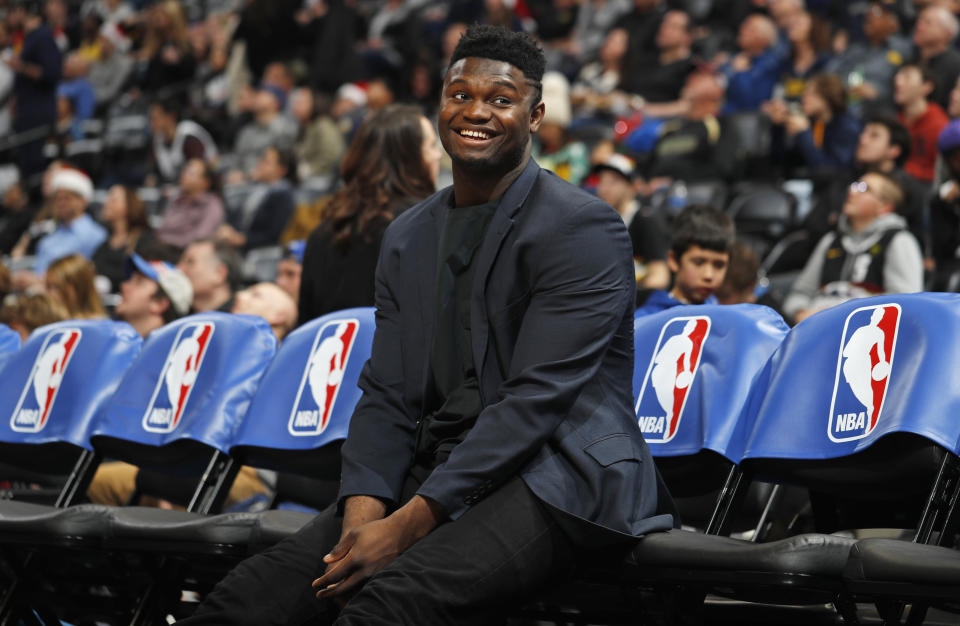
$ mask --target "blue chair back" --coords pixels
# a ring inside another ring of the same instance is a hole
[[[346,438],[350,419],[361,394],[357,384],[362,369],[370,355],[375,325],[374,308],[368,307],[349,309],[328,314],[305,324],[288,336],[264,376],[246,417],[237,434],[234,448],[248,464],[269,467],[276,463],[266,450],[303,451],[314,450]]]
[[[696,454],[703,450],[711,450],[737,464],[743,430],[739,425],[752,387],[761,370],[789,331],[781,316],[768,307],[746,304],[730,306],[710,305],[682,306],[635,319],[635,359],[634,388],[638,423],[654,457],[676,457]]]
[[[20,347],[21,341],[19,333],[11,329],[4,324],[0,324],[0,372],[9,359],[11,355],[17,351]]]
[[[41,327],[34,331],[20,350],[12,354],[0,377],[0,441],[4,444],[28,444],[33,445],[65,442],[79,448],[90,449],[89,439],[96,416],[114,393],[123,376],[134,361],[141,348],[142,340],[129,324],[105,320],[70,320]]]
[[[117,452],[110,442],[118,440],[151,447],[160,447],[179,441],[197,442],[226,453],[243,418],[261,378],[276,350],[277,341],[269,325],[260,317],[212,312],[192,315],[168,324],[150,334],[139,357],[127,373],[118,391],[105,408],[93,432],[94,445],[98,447],[110,446],[110,455]]]
[[[867,449],[885,435],[900,432],[912,433],[926,438],[956,453],[960,447],[960,371],[957,348],[960,344],[960,294],[926,293],[856,299],[816,314],[794,328],[767,365],[751,399],[747,419],[751,431],[742,457],[746,458],[823,460],[847,456]]]

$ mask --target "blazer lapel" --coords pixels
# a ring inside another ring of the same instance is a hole
[[[416,273],[411,277],[417,286],[419,296],[421,325],[425,342],[423,346],[424,353],[422,379],[422,387],[424,402],[423,406],[428,406],[433,393],[432,378],[430,367],[430,353],[432,348],[436,311],[436,287],[438,244],[446,214],[445,209],[449,204],[452,193],[451,189],[446,193],[440,194],[430,208],[428,224],[417,232],[424,233],[419,241],[413,242],[416,247]]]
[[[478,376],[482,379],[488,344],[488,326],[485,298],[486,286],[495,260],[503,243],[514,224],[513,217],[525,201],[540,171],[540,167],[531,157],[524,170],[503,195],[491,220],[485,237],[477,253],[475,273],[471,297],[471,319],[473,358]],[[481,396],[484,385],[480,384]]]

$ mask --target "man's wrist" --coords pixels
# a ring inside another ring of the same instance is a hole
[[[344,519],[342,527],[342,533],[345,534],[354,528],[360,525],[383,518],[386,513],[386,506],[383,501],[373,496],[359,495],[354,495],[347,498],[344,504]]]
[[[408,530],[414,540],[421,538],[430,532],[446,518],[447,514],[443,507],[433,499],[417,494],[402,507],[394,513]]]

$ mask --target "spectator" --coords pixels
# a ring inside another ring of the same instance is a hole
[[[284,248],[283,254],[277,265],[276,284],[293,298],[294,302],[298,303],[299,299],[302,274],[302,264],[306,242],[302,239],[289,242]]]
[[[194,242],[187,246],[180,258],[177,268],[187,276],[192,286],[193,296],[191,312],[195,313],[215,310],[229,313],[232,309],[234,289],[239,282],[240,260],[236,252],[229,246],[208,239]]]
[[[296,163],[292,151],[271,147],[264,150],[251,177],[257,186],[247,198],[240,213],[218,228],[215,236],[218,240],[239,249],[248,250],[278,244],[280,236],[294,212],[293,185],[296,179]]]
[[[253,103],[254,120],[243,126],[238,133],[234,149],[234,155],[243,174],[250,173],[265,150],[272,147],[284,150],[293,148],[296,137],[296,128],[293,122],[282,113],[285,106],[285,95],[280,88],[269,85],[262,85],[255,95]]]
[[[43,143],[47,136],[52,133],[57,118],[56,89],[60,79],[62,67],[62,57],[50,29],[44,24],[35,5],[31,3],[24,22],[24,36],[19,55],[5,61],[16,74],[13,88],[14,110],[13,129],[15,133],[31,133],[23,138],[25,142],[18,148],[18,163],[22,178],[29,187],[33,184],[32,178],[44,169]]]
[[[47,294],[34,294],[30,295],[18,295],[12,303],[5,302],[0,309],[0,322],[19,333],[23,342],[27,340],[29,336],[36,328],[68,319],[68,314],[64,307],[54,300]]]
[[[594,167],[593,172],[598,175],[597,195],[615,209],[623,220],[631,236],[635,266],[635,275],[639,286],[649,289],[665,289],[669,286],[670,276],[666,261],[667,247],[665,228],[658,216],[644,212],[637,198],[634,186],[634,176],[635,170],[633,162],[623,155],[613,154]]]
[[[695,68],[692,59],[691,47],[693,40],[693,32],[690,16],[683,11],[671,10],[664,15],[656,34],[656,52],[637,59],[634,63],[629,63],[627,72],[621,76],[620,88],[625,92],[638,95],[650,102],[666,102],[676,100],[688,76]]]
[[[433,127],[414,106],[392,105],[371,114],[358,130],[340,166],[343,185],[324,208],[322,223],[309,236],[303,258],[303,272],[299,300],[299,324],[333,311],[358,306],[371,306],[374,302],[374,272],[383,235],[390,222],[405,209],[430,195],[435,188],[441,154]]]
[[[893,77],[897,69],[910,54],[909,43],[899,34],[899,23],[896,13],[887,3],[875,0],[871,2],[865,16],[863,27],[865,40],[851,42],[846,49],[827,64],[826,71],[836,75],[844,81],[847,88],[851,104],[864,107],[866,111],[875,111],[879,108],[893,107],[892,92]]]
[[[140,81],[141,88],[148,93],[164,92],[167,97],[179,90],[185,90],[194,76],[196,65],[192,53],[182,6],[178,0],[163,0],[146,10],[146,30],[142,47],[139,54],[140,60],[146,64],[146,69]]]
[[[948,178],[936,189],[930,203],[930,227],[932,257],[935,264],[933,288],[939,290],[951,287],[956,291],[957,285],[950,285],[951,279],[960,267],[960,120],[955,119],[946,126],[940,136],[938,145]]]
[[[94,253],[92,259],[98,274],[106,277],[110,280],[111,292],[119,292],[120,286],[126,277],[127,258],[134,252],[141,254],[155,245],[155,238],[148,224],[145,207],[133,188],[123,185],[115,185],[109,190],[101,212],[101,218],[107,225],[109,232],[108,238]]]
[[[29,199],[20,181],[14,181],[3,193],[0,202],[0,255],[10,254],[17,243],[30,226],[35,210],[30,206]]]
[[[116,308],[115,313],[118,318],[130,324],[145,339],[152,331],[189,313],[194,291],[186,275],[169,263],[157,260],[148,261],[136,253],[130,255],[125,267],[126,277],[121,284],[121,299]]]
[[[534,157],[541,166],[555,173],[566,181],[579,185],[589,171],[589,153],[583,142],[571,140],[567,133],[572,116],[568,82],[564,76],[558,72],[546,72],[542,82],[542,97],[546,110],[534,146]]]
[[[131,43],[129,37],[124,33],[116,22],[111,21],[106,23],[101,27],[99,35],[100,47],[100,55],[91,65],[87,78],[94,90],[97,105],[105,105],[112,102],[119,94],[128,81],[134,68],[134,61],[129,52]]]
[[[131,21],[136,17],[136,13],[130,5],[123,0],[85,0],[81,6],[81,15],[85,15],[91,13],[98,15],[104,24],[110,23],[121,24]]]
[[[718,304],[726,305],[757,302],[756,290],[760,265],[757,255],[744,243],[737,241],[730,247],[728,267],[723,281],[715,294]]]
[[[820,73],[809,80],[804,88],[800,111],[790,111],[782,100],[775,100],[765,104],[764,109],[774,123],[784,127],[787,163],[788,168],[802,168],[802,172],[823,176],[848,171],[852,166],[860,129],[860,122],[846,111],[847,100],[842,81],[834,75]]]
[[[66,56],[62,73],[63,79],[57,89],[58,98],[68,100],[73,113],[69,133],[72,140],[80,140],[84,138],[83,123],[93,117],[96,106],[96,98],[94,90],[91,84],[87,79],[91,63],[77,53],[72,53]]]
[[[899,108],[898,120],[908,129],[911,137],[911,146],[910,155],[904,167],[905,171],[920,181],[930,183],[934,178],[937,153],[936,145],[940,133],[949,120],[938,103],[930,101],[930,97],[934,90],[935,78],[926,67],[912,64],[905,64],[896,72],[894,83],[894,99]]]
[[[932,5],[923,9],[918,18],[914,28],[913,39],[919,54],[919,61],[929,69],[932,76],[936,77],[929,99],[943,109],[949,105],[949,93],[960,74],[960,51],[953,47],[960,25],[956,16],[943,6]],[[929,146],[933,151],[933,143]]]
[[[218,193],[218,186],[215,173],[209,163],[200,158],[194,158],[187,161],[180,174],[179,193],[166,208],[163,215],[163,220],[156,233],[157,239],[162,242],[182,249],[195,240],[211,238],[224,221],[225,211]]]
[[[8,267],[0,260],[0,305],[12,291],[12,275]]]
[[[107,318],[100,297],[94,285],[95,269],[92,263],[80,255],[74,254],[59,259],[50,264],[45,276],[46,291],[52,299],[63,306],[71,319],[94,319]]]
[[[665,11],[664,2],[660,0],[633,0],[633,7],[631,11],[622,17],[617,26],[626,30],[629,38],[628,59],[639,59],[647,54],[655,52],[656,35]]]
[[[603,42],[597,61],[589,63],[582,68],[573,86],[571,97],[571,101],[578,116],[609,115],[623,114],[627,112],[626,95],[617,90],[621,77],[628,41],[627,31],[621,28],[614,28],[607,35]]]
[[[755,14],[745,19],[740,27],[737,42],[741,51],[720,69],[728,80],[724,113],[733,113],[758,110],[762,103],[769,100],[779,76],[781,60],[774,49],[777,35],[776,25],[767,17]]]
[[[181,120],[181,106],[178,100],[166,98],[155,101],[150,108],[150,125],[153,135],[153,148],[152,152],[154,171],[161,182],[168,183],[175,181],[188,159],[200,159],[210,163],[215,163],[219,157],[216,145],[209,133],[198,124],[190,120]]]
[[[877,172],[870,172],[851,185],[838,228],[821,239],[784,302],[783,311],[798,324],[815,312],[854,298],[883,293],[909,293],[923,289],[923,259],[917,239],[905,229],[906,221],[894,212],[903,200],[903,192],[893,177]]]
[[[9,64],[0,62],[0,136],[6,136],[11,132],[12,116],[13,112],[12,107],[15,73]],[[10,58],[13,54],[9,34],[6,24],[0,20],[0,58]]]
[[[298,88],[292,93],[291,112],[298,125],[298,133],[295,148],[298,164],[298,175],[300,179],[315,177],[332,177],[346,147],[343,136],[335,122],[326,111],[322,111],[315,94],[308,88]]]
[[[608,33],[614,29],[614,24],[631,10],[631,0],[589,0],[580,4],[572,35],[568,45],[568,52],[587,62],[596,59]]]
[[[820,24],[815,28],[813,15],[805,11],[801,11],[788,18],[786,32],[790,47],[789,57],[783,60],[780,70],[780,87],[783,99],[789,102],[799,102],[802,98],[807,79],[822,71],[830,58],[825,52],[829,47],[829,29]]]
[[[667,254],[667,264],[673,276],[673,286],[670,291],[654,290],[636,312],[636,316],[648,315],[683,304],[717,303],[714,293],[723,282],[729,261],[729,253],[734,240],[734,224],[727,214],[702,205],[691,205],[684,209],[673,221],[670,249]]]
[[[232,313],[256,315],[265,319],[270,325],[278,340],[282,341],[289,332],[296,326],[297,318],[297,306],[293,298],[283,289],[274,283],[266,282],[261,282],[236,293],[232,309]]]
[[[41,276],[46,272],[48,265],[57,259],[76,253],[89,259],[107,236],[106,230],[92,219],[86,212],[87,205],[93,196],[93,186],[88,176],[77,169],[61,168],[54,173],[50,183],[53,196],[53,212],[56,223],[55,230],[42,238],[37,242],[36,259],[33,270],[37,276]]]
[[[687,181],[722,178],[726,169],[724,162],[726,155],[718,155],[717,150],[721,137],[721,123],[719,116],[723,103],[724,91],[719,79],[715,75],[699,72],[690,75],[681,94],[684,115],[664,122],[650,156],[650,161],[646,169],[648,178],[674,179]]]

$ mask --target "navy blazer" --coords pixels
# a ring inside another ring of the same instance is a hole
[[[580,527],[605,529],[632,536],[671,527],[671,515],[657,515],[657,477],[651,457],[637,425],[632,405],[634,278],[631,243],[622,220],[610,206],[542,169],[531,159],[523,172],[502,196],[477,255],[471,306],[474,359],[484,408],[466,437],[421,485],[418,493],[436,500],[454,520],[490,492],[518,473],[536,496],[555,509],[587,522]],[[343,455],[340,498],[366,494],[396,504],[414,456],[415,432],[424,402],[434,324],[437,248],[445,214],[453,204],[453,188],[446,188],[405,212],[392,223],[385,234],[376,274],[376,329],[371,356],[360,378],[364,394],[353,415]]]

